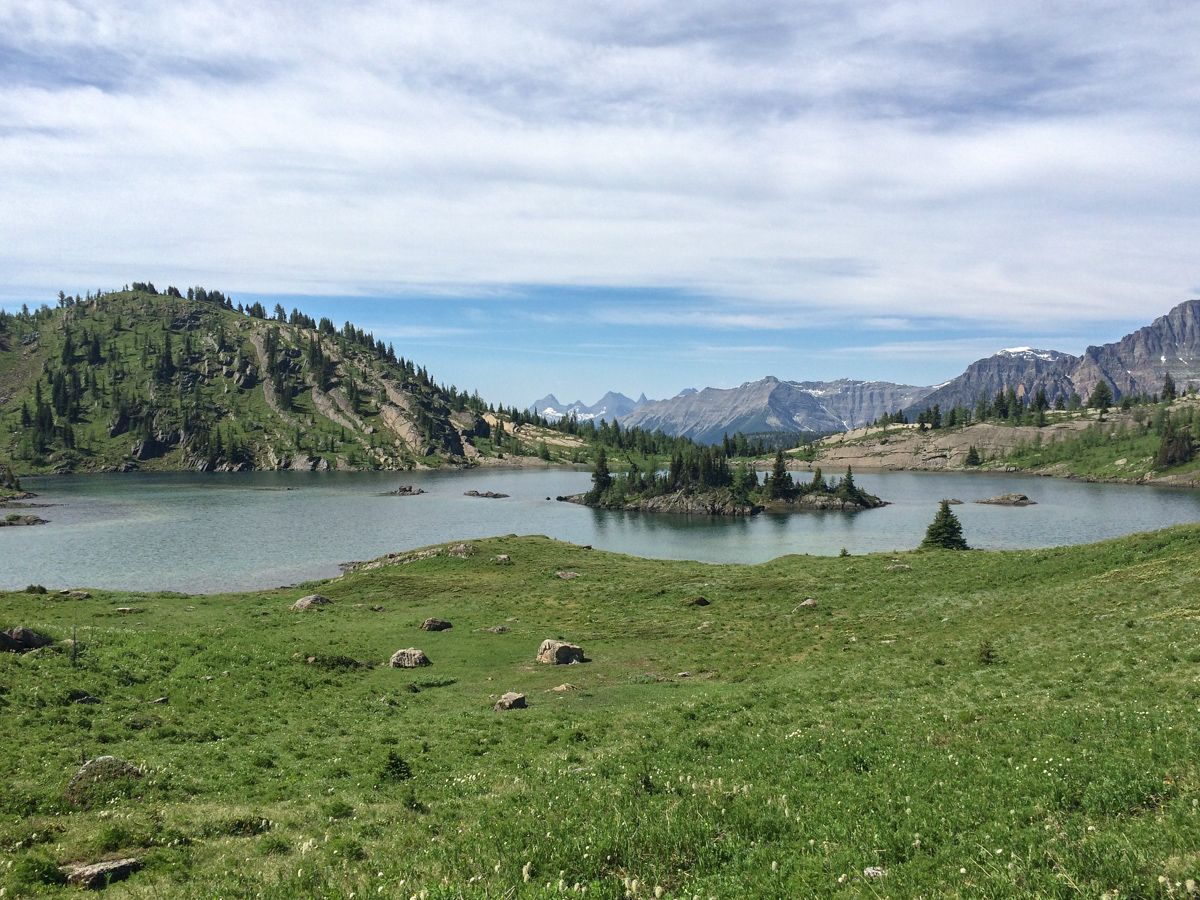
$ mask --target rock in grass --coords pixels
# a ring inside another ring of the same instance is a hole
[[[126,783],[142,778],[143,774],[140,769],[115,756],[105,755],[89,760],[73,775],[68,784],[65,793],[66,800],[74,806],[89,807],[95,800],[110,794],[107,789],[119,786],[122,781]]]
[[[813,608],[818,605],[818,601],[814,598],[809,597],[802,601],[798,606],[798,608]]]
[[[555,577],[561,580],[571,580],[581,577],[578,572],[566,570],[560,570],[555,573]]]
[[[580,646],[559,640],[547,639],[541,643],[537,656],[537,662],[558,665],[581,663],[585,661],[584,654]]]
[[[62,866],[60,870],[67,879],[68,883],[88,889],[99,889],[113,882],[124,880],[142,867],[142,862],[134,857],[87,864],[79,863]]]
[[[892,572],[911,571],[911,565],[896,563],[895,564],[891,564],[885,567],[885,571]]]
[[[465,559],[474,555],[476,551],[473,545],[465,543],[461,543],[451,547],[447,550],[447,554],[452,557]]]
[[[508,554],[500,554],[495,557],[494,562],[499,565],[511,565],[511,559]]]
[[[407,648],[396,651],[390,659],[389,666],[395,668],[413,668],[431,665],[431,661],[422,650],[415,648]]]
[[[509,627],[502,625],[498,625],[487,628],[486,631],[493,634],[504,634],[509,632]]]
[[[452,628],[452,624],[450,621],[434,617],[430,617],[423,621],[419,627],[421,630],[435,632],[443,631]]]
[[[314,609],[333,603],[330,599],[318,594],[312,594],[298,599],[291,607],[292,610],[299,611],[305,611]]]
[[[53,639],[43,634],[24,626],[16,626],[2,633],[9,640],[0,642],[0,649],[6,649],[12,652],[25,652],[47,646],[54,643]]]
[[[494,706],[494,711],[504,711],[514,709],[522,709],[527,708],[526,698],[524,694],[513,692],[507,692],[501,696]]]
[[[863,869],[863,877],[870,879],[877,879],[885,877],[887,873],[885,868],[877,866],[869,866]]]

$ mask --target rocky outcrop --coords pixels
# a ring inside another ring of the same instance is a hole
[[[581,663],[586,662],[582,648],[574,644],[559,640],[547,639],[542,642],[537,653],[537,659],[539,663],[559,665]]]
[[[1027,495],[1019,493],[1007,493],[990,498],[976,501],[978,504],[1020,507],[1035,505],[1036,501],[1031,500]]]
[[[434,617],[431,617],[424,620],[419,627],[421,630],[431,632],[438,632],[451,629],[453,624],[450,621]]]
[[[404,497],[421,495],[426,493],[425,489],[409,484],[399,486],[396,490],[386,492],[386,496],[399,496]]]
[[[314,594],[299,598],[290,608],[295,611],[307,611],[321,608],[332,603],[330,599],[322,595]]]
[[[142,867],[141,860],[132,857],[91,863],[75,863],[62,866],[60,870],[69,884],[93,890],[102,888],[110,884],[127,878]]]
[[[477,490],[469,490],[464,492],[464,496],[477,498],[498,499],[509,498],[508,494],[490,491],[481,492]]]
[[[41,518],[35,515],[9,514],[0,518],[0,527],[8,527],[33,526],[47,524],[47,520]]]
[[[143,773],[139,768],[115,756],[105,755],[89,760],[73,775],[68,784],[65,793],[66,800],[74,806],[86,807],[107,794],[107,789],[118,783],[134,781],[143,778]]]
[[[494,711],[505,711],[515,709],[522,709],[527,708],[526,698],[524,694],[513,692],[505,692],[498,700],[494,706]]]
[[[396,651],[389,660],[389,666],[393,668],[417,668],[431,665],[431,661],[422,650],[415,648],[407,648]]]
[[[755,515],[762,510],[761,506],[738,500],[727,489],[703,492],[683,490],[657,496],[632,498],[618,504],[605,504],[604,508],[634,511],[688,515],[727,516],[743,517]],[[557,497],[560,501],[593,506],[586,494]]]
[[[22,653],[48,646],[54,643],[54,639],[46,635],[24,626],[17,626],[0,633],[0,650]]]

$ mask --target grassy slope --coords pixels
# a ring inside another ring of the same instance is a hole
[[[212,598],[98,593],[90,601],[12,593],[0,596],[0,625],[24,623],[67,637],[76,625],[87,648],[75,670],[64,653],[0,654],[0,697],[8,739],[0,744],[0,853],[15,861],[7,873],[10,896],[38,859],[60,861],[134,852],[148,867],[109,896],[541,896],[578,883],[593,897],[652,896],[811,896],[1169,896],[1159,882],[1200,877],[1200,681],[1200,529],[1193,526],[1086,547],[1010,553],[911,554],[895,572],[892,557],[788,558],[754,567],[639,560],[534,538],[496,538],[465,561],[444,556],[350,575],[319,587],[337,603],[317,613],[292,613],[286,607],[307,588]],[[59,798],[81,756],[114,752],[150,769],[140,793],[91,811],[69,811]],[[580,642],[593,662],[566,668],[534,665],[537,643],[555,635]],[[414,672],[380,667],[394,649],[425,648],[434,666]],[[316,653],[349,655],[373,667],[327,672],[294,658]],[[498,714],[490,706],[507,689],[527,693],[530,709]],[[382,777],[389,749],[411,764],[411,781]],[[452,631],[428,635],[414,626],[429,614],[453,619]],[[99,696],[99,705],[71,705],[64,697],[74,688]],[[888,875],[868,882],[862,869],[879,865]],[[712,599],[706,608],[683,604],[698,593]],[[554,578],[560,568],[581,573],[575,581]],[[513,566],[492,564],[496,553],[511,554]],[[817,609],[796,608],[807,595],[819,599]]]
[[[362,389],[361,421],[374,435],[346,428],[316,410],[310,395],[312,376],[302,362],[302,352],[316,335],[308,330],[245,316],[213,304],[129,291],[107,294],[94,303],[61,310],[0,340],[0,457],[22,473],[104,469],[126,463],[139,436],[132,429],[110,435],[116,389],[138,399],[156,413],[156,428],[177,428],[180,403],[199,404],[208,421],[250,448],[256,467],[271,467],[273,458],[320,457],[331,466],[402,468],[416,463],[437,465],[452,455],[438,435],[452,430],[447,396],[438,387],[404,383],[402,372],[337,336],[323,338],[326,347],[341,357],[332,384],[342,388],[351,374]],[[81,417],[73,423],[76,450],[66,450],[58,442],[45,456],[33,457],[22,448],[21,405],[33,408],[34,383],[40,379],[44,397],[51,397],[48,371],[60,370],[85,378],[90,367],[97,376],[98,391],[84,391]],[[428,445],[411,446],[390,431],[379,414],[386,399],[370,376],[370,372],[388,378],[413,404],[426,410],[438,430]],[[286,380],[295,395],[282,415],[268,405],[259,358],[250,337],[264,338],[271,328],[278,328],[282,350],[298,353]],[[168,331],[180,370],[169,385],[155,383],[151,371]],[[173,443],[164,454],[138,463],[144,469],[196,468],[188,449]],[[84,334],[100,334],[103,359],[99,365],[89,367],[81,338]],[[65,335],[69,330],[77,349],[70,366],[60,360]],[[37,341],[26,345],[20,340],[30,327],[39,333]],[[239,386],[239,377],[248,370],[255,373],[245,388]],[[213,335],[224,333],[226,348],[218,351]],[[186,338],[191,337],[192,356],[185,358],[182,352]],[[302,432],[301,447],[295,441],[297,425]]]

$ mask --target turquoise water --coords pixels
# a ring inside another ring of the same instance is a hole
[[[1200,492],[1175,489],[1093,484],[1009,475],[910,473],[860,473],[855,481],[893,505],[867,512],[764,515],[750,519],[701,518],[598,511],[545,498],[585,490],[591,481],[588,472],[541,469],[431,473],[345,473],[137,474],[25,479],[48,508],[32,511],[51,521],[46,526],[0,529],[0,588],[15,588],[38,582],[54,588],[77,586],[193,592],[260,588],[337,575],[339,563],[435,543],[510,533],[538,534],[640,556],[720,562],[759,562],[789,553],[836,554],[843,546],[852,553],[911,549],[918,544],[942,496],[968,501],[956,509],[970,544],[983,548],[1016,548],[1080,543],[1200,520]],[[974,505],[971,501],[1013,491],[1029,494],[1039,505],[1019,508]],[[420,484],[429,493],[412,498],[382,495],[402,483]],[[508,500],[463,497],[468,489],[508,492]]]

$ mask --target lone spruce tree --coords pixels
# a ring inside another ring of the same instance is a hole
[[[779,449],[776,455],[768,487],[768,494],[770,499],[785,499],[791,496],[794,491],[794,482],[786,467],[786,462],[783,451]]]
[[[938,511],[934,519],[927,529],[925,537],[920,546],[921,549],[936,549],[965,550],[969,548],[963,536],[961,523],[952,511],[948,500],[942,499]]]
[[[600,500],[605,492],[612,486],[613,480],[608,468],[606,450],[600,446],[597,455],[592,478],[593,486],[588,495],[590,500],[594,502]]]

